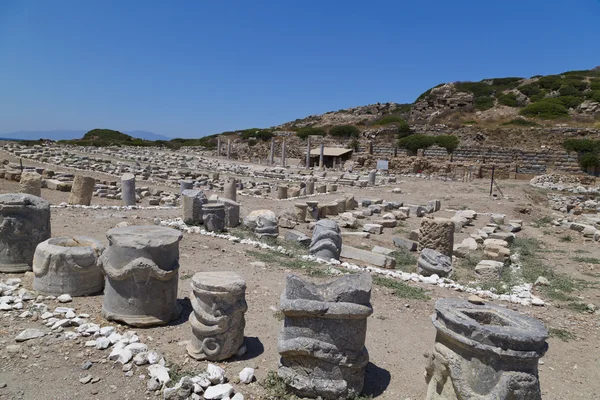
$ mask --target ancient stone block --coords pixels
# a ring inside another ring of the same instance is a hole
[[[328,219],[324,219],[317,221],[313,230],[313,234],[309,250],[310,255],[327,260],[334,259],[339,260],[342,244],[342,239],[339,228],[336,222]]]
[[[181,312],[181,307],[177,302],[177,297],[179,262],[179,242],[182,238],[181,232],[169,228],[156,226],[130,226],[108,230],[106,234],[110,245],[101,255],[101,266],[105,275],[105,286],[103,312],[105,318],[134,326],[166,325],[170,320],[178,318]]]
[[[421,252],[419,259],[417,261],[417,272],[422,275],[428,276],[436,274],[440,277],[445,277],[450,275],[452,271],[452,259],[449,257],[435,250],[427,248],[424,248]]]
[[[23,272],[31,270],[35,251],[37,244],[51,237],[50,212],[50,204],[45,200],[39,197],[26,194],[1,194],[0,199],[0,272],[11,273]]]
[[[461,400],[476,399],[519,400],[542,400],[538,374],[538,363],[549,347],[546,341],[548,334],[543,324],[539,321],[502,307],[489,304],[478,305],[456,299],[440,299],[436,303],[432,319],[437,332],[435,346],[426,368],[427,400]]]
[[[296,221],[300,222],[304,222],[306,221],[307,209],[308,207],[306,203],[295,203],[294,205],[295,209]]]
[[[214,272],[199,272],[194,275],[191,283],[192,291],[190,296],[194,310],[189,319],[192,329],[192,338],[187,347],[187,351],[190,356],[198,360],[220,361],[231,357],[237,353],[243,345],[245,323],[244,314],[248,308],[245,299],[246,282],[235,272],[216,271]]]
[[[205,228],[207,231],[216,232],[220,232],[224,231],[225,227],[225,209],[223,203],[212,203],[210,202],[203,205],[202,217]]]
[[[121,195],[123,203],[127,206],[135,205],[136,203],[135,179],[135,175],[130,173],[126,173],[122,175],[121,182]]]
[[[285,185],[278,185],[277,190],[277,199],[287,199],[288,197],[288,187]]]
[[[209,202],[206,196],[203,191],[199,190],[188,190],[190,189],[182,191],[183,207],[183,219],[186,224],[191,225],[197,225],[203,223],[203,205]]]
[[[429,248],[440,252],[450,257],[452,256],[454,243],[454,224],[451,220],[443,218],[425,218],[421,220],[418,243],[419,245],[419,251],[425,248]]]
[[[231,200],[235,202],[237,201],[237,183],[235,179],[231,178],[225,182],[224,187],[224,189],[223,198]]]
[[[61,237],[48,239],[37,246],[33,261],[33,267],[34,277],[33,286],[35,290],[45,295],[51,295],[58,296],[62,294],[68,294],[72,296],[84,296],[100,292],[104,287],[104,277],[99,266],[99,258],[105,248],[100,242],[92,238],[81,236]]]
[[[71,189],[71,193],[68,200],[68,204],[75,205],[81,205],[90,206],[95,186],[95,179],[91,177],[79,175],[75,175]]]
[[[282,294],[280,307],[285,317],[284,326],[279,338],[278,349],[281,357],[277,374],[287,383],[289,389],[301,397],[320,397],[324,399],[343,399],[359,395],[363,388],[365,371],[369,358],[367,350],[364,346],[367,326],[367,319],[373,312],[370,302],[371,286],[371,277],[367,272],[343,277],[328,283],[318,285],[304,281],[295,275],[288,276],[285,292]]]
[[[240,204],[232,200],[226,199],[220,199],[219,201],[224,204],[225,218],[225,227],[230,228],[237,227],[240,223]]]
[[[42,176],[36,172],[22,172],[20,180],[20,188],[19,192],[22,193],[31,195],[41,197],[42,180]]]
[[[245,217],[243,221],[244,226],[245,226],[251,230],[259,237],[266,236],[277,237],[279,233],[278,224],[278,219],[275,213],[270,210],[254,210]]]
[[[392,269],[395,267],[396,263],[395,259],[391,257],[366,250],[365,250],[345,245],[342,246],[341,257],[360,261],[369,264],[380,267]]]

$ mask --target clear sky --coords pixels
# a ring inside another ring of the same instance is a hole
[[[171,1],[145,0],[0,0],[0,133],[21,130],[88,129],[146,130],[174,137],[196,137],[223,131],[253,127],[267,127],[313,114],[379,102],[410,102],[430,87],[443,82],[511,76],[528,76],[591,68],[600,65],[600,0],[509,0],[499,1],[403,0],[377,1],[337,0]]]

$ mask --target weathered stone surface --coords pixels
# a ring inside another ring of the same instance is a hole
[[[245,217],[243,221],[244,226],[245,226],[251,230],[259,237],[268,236],[277,237],[279,233],[278,224],[278,219],[275,213],[270,210],[254,210]]]
[[[48,239],[37,246],[33,261],[34,280],[33,285],[34,289],[42,294],[58,296],[62,294],[68,294],[72,296],[83,296],[100,292],[104,287],[104,277],[99,266],[101,255],[105,247],[98,241],[92,238],[80,236],[62,237]]]
[[[324,219],[316,222],[315,226],[313,230],[313,234],[309,250],[309,254],[319,258],[327,260],[334,259],[339,260],[342,244],[342,239],[339,228],[336,222],[328,219]]]
[[[386,255],[373,252],[345,245],[342,246],[341,257],[360,261],[369,264],[380,267],[387,268],[394,268],[396,263],[395,259]]]
[[[124,173],[121,178],[121,195],[123,203],[128,206],[137,204],[136,203],[135,178],[135,175],[130,173]]]
[[[425,248],[432,249],[451,257],[453,253],[454,239],[454,224],[451,220],[443,218],[422,218],[419,233],[418,251],[420,251]]]
[[[214,272],[198,272],[193,276],[191,285],[192,289],[191,295],[192,305],[194,310],[189,319],[192,329],[192,339],[187,347],[188,354],[195,359],[202,360],[220,361],[231,357],[236,354],[243,344],[245,323],[244,314],[248,308],[245,299],[246,283],[238,274],[232,272],[216,271]]]
[[[404,248],[410,251],[416,251],[418,246],[417,242],[412,241],[407,239],[397,237],[393,237],[395,238],[392,238],[394,245],[399,248]]]
[[[219,202],[214,203],[210,202],[203,205],[202,214],[203,222],[206,230],[213,232],[220,232],[224,231],[225,227],[225,208],[223,203]]]
[[[50,219],[50,204],[45,200],[39,197],[26,194],[1,194],[0,199],[0,272],[11,273],[23,272],[31,270],[33,260],[36,247],[39,243],[49,238],[51,234]]]
[[[464,239],[460,244],[455,245],[453,253],[458,257],[466,257],[472,252],[478,249],[478,245],[477,241],[473,238],[469,237]]]
[[[417,262],[417,272],[422,275],[427,276],[435,274],[442,278],[450,275],[452,271],[452,259],[449,257],[435,250],[427,248],[424,248],[421,252],[420,256]]]
[[[287,199],[288,197],[288,187],[285,185],[279,185],[277,188],[277,199]]]
[[[234,178],[230,178],[225,182],[224,186],[224,190],[223,197],[232,201],[235,202],[237,201],[237,182]]]
[[[548,349],[546,341],[548,334],[545,327],[540,321],[519,314],[511,310],[490,304],[480,305],[457,299],[441,299],[436,302],[433,323],[437,331],[436,342],[426,368],[426,381],[428,385],[426,400],[466,400],[476,399],[519,400],[542,400],[538,374],[538,362]]]
[[[181,307],[177,302],[177,296],[179,261],[179,242],[182,238],[181,232],[169,228],[156,226],[131,226],[111,229],[106,234],[110,245],[101,255],[101,265],[106,277],[103,310],[103,315],[108,319],[122,322],[134,326],[164,325],[173,319],[178,318],[181,312]]]
[[[291,230],[286,230],[284,236],[285,240],[299,243],[304,246],[309,246],[311,242],[311,238],[306,235],[303,233],[293,229]]]
[[[223,203],[225,214],[225,227],[230,228],[237,227],[240,223],[240,204],[232,200],[228,199],[220,199],[219,202]]]
[[[22,193],[31,195],[41,197],[42,180],[42,176],[36,172],[22,172],[20,180],[20,188],[19,192]]]
[[[380,224],[365,224],[363,227],[363,231],[366,232],[374,234],[381,234],[383,231],[383,226]]]
[[[183,219],[186,224],[191,225],[197,225],[203,223],[203,205],[209,201],[203,191],[199,190],[188,189],[182,192],[183,214]]]
[[[492,280],[500,278],[504,267],[504,263],[499,261],[489,260],[482,260],[477,264],[475,268],[475,272],[481,279],[486,280]]]
[[[294,206],[295,207],[295,211],[296,221],[301,222],[305,222],[307,213],[308,205],[305,203],[295,203]]]
[[[93,195],[95,184],[95,179],[91,177],[79,175],[76,175],[74,178],[70,196],[69,195],[68,204],[75,205],[83,205],[90,206]]]
[[[296,276],[288,276],[285,292],[282,294],[280,307],[285,317],[284,326],[279,338],[278,349],[281,356],[278,371],[279,376],[288,384],[289,389],[300,396],[314,398],[318,396],[324,399],[343,399],[359,395],[363,388],[365,369],[369,359],[368,353],[364,345],[367,325],[367,318],[373,311],[370,303],[371,285],[371,276],[367,273],[344,276],[329,283],[318,285],[304,281]]]

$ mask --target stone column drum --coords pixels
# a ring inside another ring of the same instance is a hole
[[[135,175],[130,173],[126,173],[122,175],[121,182],[121,194],[124,205],[128,206],[135,205],[136,203],[135,177]]]
[[[279,337],[278,350],[281,356],[278,373],[291,391],[300,396],[314,398],[319,396],[324,399],[343,399],[356,397],[361,393],[364,383],[365,370],[369,357],[365,344],[367,325],[367,319],[373,312],[370,300],[372,282],[369,273],[362,273],[343,277],[328,283],[318,285],[304,281],[295,275],[288,276],[285,290],[281,298],[280,307],[285,317],[283,329]]]
[[[306,182],[306,195],[313,195],[314,193],[315,183],[313,179],[312,178],[308,178],[310,179]]]
[[[277,199],[287,199],[288,197],[288,186],[284,185],[278,185],[277,190]]]
[[[433,323],[437,331],[434,349],[426,368],[427,400],[465,400],[470,399],[521,400],[542,400],[538,375],[538,362],[548,349],[546,328],[540,321],[520,314],[511,310],[490,304],[478,305],[457,299],[439,299],[435,305],[435,313],[432,317]]]
[[[41,197],[42,180],[42,176],[36,172],[22,172],[20,180],[20,193],[29,194],[35,196]]]
[[[30,271],[32,264],[36,247],[39,243],[49,239],[51,235],[50,212],[50,204],[45,200],[39,197],[26,194],[1,194],[0,199],[0,272],[9,273],[14,273]]]
[[[240,206],[237,202],[227,199],[220,199],[219,201],[223,203],[224,207],[225,217],[225,227],[230,228],[237,227],[240,223]]]
[[[90,206],[93,195],[95,184],[95,179],[91,177],[79,175],[76,175],[73,182],[70,195],[68,200],[68,204],[75,205],[81,205]]]
[[[193,189],[194,183],[194,181],[190,180],[181,180],[179,181],[180,185],[180,192],[182,193],[186,190],[188,190]]]
[[[327,260],[334,259],[339,260],[342,246],[342,238],[339,227],[335,221],[323,219],[318,221],[315,225],[308,253],[318,258]]]
[[[305,203],[295,203],[294,205],[295,209],[296,221],[301,222],[305,222],[306,220],[308,205]]]
[[[194,275],[191,283],[192,291],[190,295],[193,311],[189,319],[192,329],[192,338],[187,347],[188,354],[195,359],[200,360],[220,361],[231,357],[238,353],[243,346],[245,322],[244,314],[248,310],[245,298],[246,282],[235,272],[216,271],[214,272],[199,272]]]
[[[208,201],[204,192],[200,190],[189,189],[182,192],[183,206],[183,219],[185,224],[192,225],[197,225],[203,223],[203,205],[207,203]]]
[[[35,290],[45,295],[51,295],[58,296],[65,293],[74,296],[85,296],[100,292],[104,287],[104,277],[100,268],[100,257],[104,249],[103,245],[95,239],[83,236],[76,236],[72,237],[61,237],[48,239],[37,246],[33,261],[33,267],[34,277],[33,286]]]
[[[377,171],[375,170],[371,170],[368,174],[368,183],[370,186],[374,186],[376,181],[376,175]]]
[[[205,228],[207,231],[216,232],[221,232],[225,230],[225,209],[223,203],[208,203],[203,205],[202,217]]]
[[[178,318],[181,313],[181,307],[177,302],[177,297],[179,262],[179,242],[182,238],[182,233],[170,228],[155,226],[130,226],[108,230],[106,234],[110,245],[101,255],[101,266],[105,275],[105,284],[103,314],[108,320],[114,320],[133,326],[165,325],[171,320]]]
[[[422,251],[422,249],[427,248],[435,250],[449,257],[453,256],[454,236],[455,226],[452,220],[444,218],[422,218],[419,232],[418,251]]]
[[[235,179],[231,178],[226,181],[224,185],[224,192],[223,197],[227,199],[231,200],[235,202],[237,201],[237,183]]]

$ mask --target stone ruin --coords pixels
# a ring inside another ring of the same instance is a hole
[[[77,175],[74,178],[70,196],[68,200],[68,204],[75,205],[84,205],[89,206],[91,202],[94,193],[95,183],[95,179],[87,176]]]
[[[432,249],[424,248],[421,252],[419,259],[417,261],[417,273],[426,276],[436,275],[439,277],[449,277],[453,271],[452,266],[452,259],[446,255]]]
[[[422,218],[420,226],[419,233],[418,252],[425,248],[433,249],[449,257],[452,257],[453,253],[455,225],[451,219],[437,218]]]
[[[324,219],[316,222],[313,232],[313,234],[308,253],[318,258],[327,260],[334,259],[339,260],[342,247],[342,237],[338,225],[335,221]]]
[[[202,190],[187,189],[182,191],[183,205],[183,220],[185,224],[192,225],[197,225],[203,223],[203,205],[207,203],[208,199]]]
[[[245,298],[246,283],[239,275],[233,272],[220,271],[216,272],[199,272],[193,275],[191,285],[192,291],[190,296],[194,312],[190,316],[189,322],[192,328],[192,338],[187,347],[188,354],[194,359],[201,360],[221,361],[243,352],[245,320],[244,315],[247,309]]]
[[[103,314],[106,319],[118,321],[133,326],[163,325],[180,316],[182,309],[177,300],[179,261],[179,242],[182,238],[182,233],[170,228],[155,226],[130,226],[110,229],[106,234],[110,245],[101,255],[101,265],[106,278],[104,295]]]
[[[42,176],[36,172],[24,172],[21,174],[20,185],[20,193],[29,194],[34,196],[41,197],[42,180]]]
[[[204,226],[207,231],[214,232],[221,232],[225,230],[225,208],[223,203],[219,202],[210,202],[203,205],[202,217]]]
[[[426,381],[428,385],[426,400],[442,400],[453,399],[457,400],[480,399],[515,400],[542,400],[538,375],[538,362],[548,349],[546,328],[541,322],[505,308],[489,304],[479,305],[456,299],[439,299],[435,305],[435,314],[431,317],[437,332],[434,349],[426,369]]]
[[[37,244],[51,237],[50,212],[50,204],[45,200],[38,197],[26,194],[1,194],[0,199],[0,272],[11,273],[31,271],[35,251]]]
[[[265,236],[270,237],[277,237],[279,233],[278,223],[278,219],[275,213],[270,210],[254,210],[245,217],[243,221],[244,226],[252,231],[260,238]]]
[[[104,287],[104,277],[99,267],[100,259],[104,246],[98,241],[92,238],[80,236],[62,237],[48,239],[37,246],[33,261],[33,267],[34,277],[33,286],[35,290],[45,295],[51,295],[58,296],[62,294],[68,294],[72,296],[84,296],[100,292]]]
[[[365,370],[369,357],[365,344],[367,320],[373,311],[370,301],[372,280],[368,273],[364,273],[342,277],[331,282],[319,285],[304,281],[299,277],[292,275],[288,276],[285,290],[281,298],[281,309],[285,317],[283,329],[279,338],[278,349],[281,356],[278,373],[291,391],[300,396],[313,398],[320,397],[324,399],[342,399],[360,395],[364,385]]]

